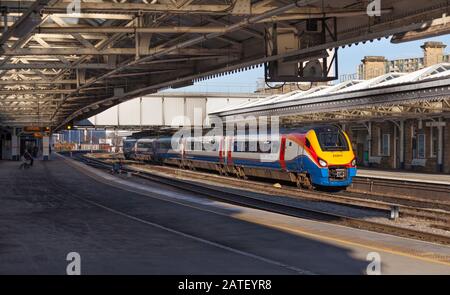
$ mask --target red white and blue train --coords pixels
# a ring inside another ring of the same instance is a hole
[[[259,134],[242,136],[211,136],[183,137],[174,144],[170,136],[159,136],[137,139],[125,139],[123,149],[125,158],[161,164],[177,165],[181,168],[198,169],[216,171],[223,175],[234,175],[240,178],[246,178],[250,176],[295,182],[299,186],[308,188],[319,187],[325,187],[344,188],[350,185],[356,173],[356,159],[349,139],[346,133],[336,126],[330,125],[320,125],[281,131],[276,135],[267,135],[263,142]]]

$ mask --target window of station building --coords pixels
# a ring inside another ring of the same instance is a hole
[[[417,135],[417,158],[420,159],[424,159],[426,155],[425,152],[425,135],[424,133],[420,133],[418,134]]]
[[[435,157],[437,156],[438,146],[438,131],[437,127],[430,127],[430,139],[431,137],[430,144],[430,157]]]
[[[381,151],[380,155],[385,156],[389,156],[390,154],[390,134],[385,134],[387,133],[383,134],[382,133],[381,140]]]

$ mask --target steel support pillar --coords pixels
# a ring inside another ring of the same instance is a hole
[[[17,134],[17,129],[15,128],[14,127],[12,131],[11,142],[11,152],[12,160],[15,161],[19,161],[20,159],[20,138]]]
[[[404,120],[401,120],[399,126],[399,156],[400,168],[403,169],[405,168],[405,134],[404,129],[405,127]]]
[[[49,136],[44,136],[42,139],[42,145],[43,145],[42,149],[43,159],[44,161],[49,160],[50,154],[50,140]]]
[[[439,172],[443,172],[443,127],[445,123],[442,122],[442,118],[439,118],[438,123],[438,142],[437,159],[437,163],[438,167],[437,167]]]

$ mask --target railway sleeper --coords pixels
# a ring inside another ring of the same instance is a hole
[[[243,168],[244,167],[239,166],[235,166],[237,177],[241,179],[244,179],[245,180],[249,178],[247,177]]]
[[[297,173],[297,177],[296,182],[297,187],[306,189],[311,190],[313,189],[313,186],[310,180],[310,178],[308,174],[304,173]]]

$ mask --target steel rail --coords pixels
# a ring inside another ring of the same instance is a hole
[[[450,245],[450,236],[447,236],[426,232],[365,220],[355,218],[339,214],[318,210],[309,209],[258,199],[244,194],[227,191],[225,192],[220,189],[190,181],[177,179],[167,176],[163,176],[146,171],[138,171],[132,167],[126,166],[121,169],[128,172],[138,177],[173,187],[179,189],[214,199],[271,212],[287,215],[300,218],[306,218],[338,224],[363,229],[410,238],[443,244]],[[83,162],[88,165],[93,165],[97,168],[111,170],[112,166],[99,159],[87,158],[82,155],[77,155],[76,159]]]

